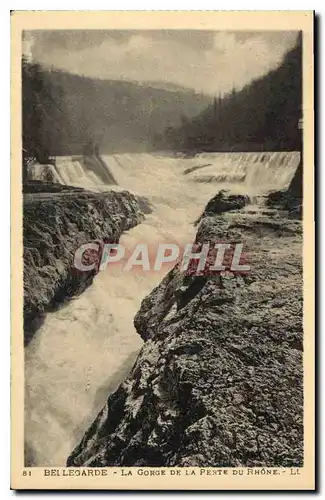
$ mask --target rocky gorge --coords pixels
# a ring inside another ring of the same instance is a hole
[[[250,271],[241,275],[227,271],[218,274],[187,275],[177,264],[143,301],[133,323],[144,344],[128,377],[108,399],[105,405],[67,460],[67,465],[77,467],[135,466],[290,467],[303,465],[303,396],[302,253],[301,197],[289,191],[260,196],[255,205],[247,196],[235,196],[220,191],[209,203],[199,219],[195,243],[200,244],[211,241],[242,242],[250,265]]]

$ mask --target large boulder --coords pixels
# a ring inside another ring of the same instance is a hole
[[[212,215],[221,214],[228,211],[239,210],[249,203],[249,197],[246,195],[234,194],[229,191],[225,190],[220,190],[207,204],[202,214],[197,221],[197,224],[205,215]]]

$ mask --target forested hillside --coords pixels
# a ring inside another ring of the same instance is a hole
[[[206,151],[296,150],[301,148],[301,132],[297,127],[302,114],[302,43],[299,37],[296,47],[287,54],[280,66],[263,77],[252,82],[239,91],[234,90],[227,95],[213,98],[176,85],[152,81],[140,84],[135,82],[93,79],[61,71],[46,69],[23,60],[22,82],[23,114],[23,145],[25,157],[35,157],[42,162],[52,155],[63,155],[80,154],[85,144],[92,143],[98,145],[101,152],[140,152],[155,149],[191,152]]]
[[[190,118],[200,113],[211,102],[211,98],[181,87],[159,88],[157,82],[153,86],[124,81],[116,81],[93,79],[61,71],[45,69],[38,65],[23,60],[22,82],[23,96],[23,146],[27,155],[38,157],[40,161],[50,155],[68,155],[81,153],[84,145],[90,141],[99,146],[101,152],[145,151],[151,148],[157,134],[161,134],[166,127],[179,126],[186,117]]]
[[[302,42],[300,36],[295,48],[287,53],[280,67],[272,71],[265,76],[254,81],[237,92],[234,90],[226,96],[217,98],[196,118],[184,121],[182,126],[174,128],[170,127],[165,129],[164,134],[156,138],[155,147],[159,149],[171,149],[185,151],[248,151],[271,150],[298,150],[301,146],[301,132],[298,128],[298,122],[302,115]]]

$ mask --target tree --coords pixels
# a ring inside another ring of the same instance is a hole
[[[168,138],[182,137],[182,142],[169,141],[169,147],[175,147],[179,149],[185,144],[194,151],[213,151],[296,150],[301,150],[301,131],[296,127],[301,115],[302,95],[302,42],[299,36],[295,47],[286,54],[280,66],[261,77],[252,81],[239,91],[233,87],[229,94],[213,98],[212,102],[201,114],[178,127],[170,131],[165,136],[168,142]]]
[[[60,97],[61,93],[60,89],[54,89],[50,81],[50,73],[43,71],[42,67],[38,64],[29,62],[24,57],[22,60],[22,134],[23,156],[23,180],[26,180],[27,167],[30,162],[36,161],[40,163],[44,163],[48,162],[51,148],[52,136],[52,131],[56,126],[56,118],[59,107],[58,97]]]

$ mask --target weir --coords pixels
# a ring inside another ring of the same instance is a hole
[[[188,159],[146,154],[123,154],[105,155],[101,157],[63,156],[55,158],[55,165],[43,165],[37,164],[30,166],[28,176],[29,180],[40,180],[74,186],[97,191],[110,189],[117,184],[124,187],[130,187],[130,178],[135,179],[131,171],[138,172],[140,168],[148,164],[155,168],[164,170],[166,165],[186,175],[187,179],[193,182],[224,184],[237,191],[244,189],[249,191],[262,193],[266,190],[280,189],[287,188],[299,164],[300,158],[300,152],[259,152],[257,153],[202,153]]]

